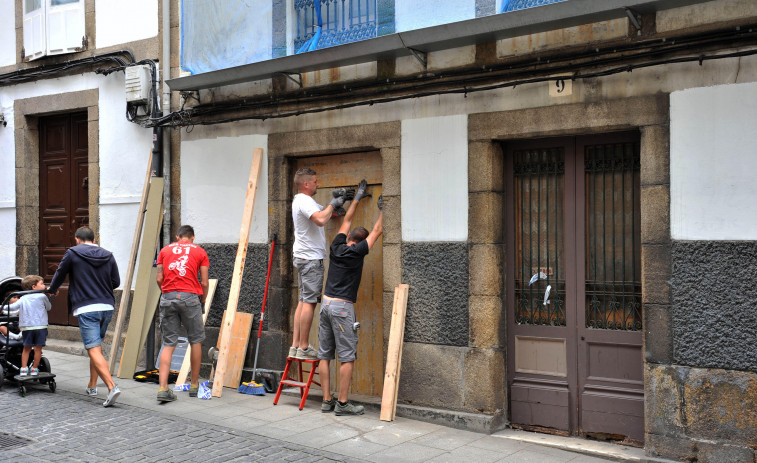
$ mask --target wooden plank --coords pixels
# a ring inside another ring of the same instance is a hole
[[[154,284],[148,286],[148,290],[147,301],[145,305],[145,310],[143,318],[139,345],[141,350],[145,343],[151,327],[157,308],[159,304],[160,298],[162,292],[160,286],[157,285],[157,268],[153,267],[150,276]]]
[[[206,297],[203,314],[203,325],[206,323],[218,281],[217,279],[210,279],[209,282],[208,293]],[[191,362],[190,354],[192,350],[188,350],[185,355],[176,383],[178,385],[185,384],[190,370]]]
[[[231,341],[226,372],[224,379],[224,386],[236,389],[241,383],[241,379],[251,330],[254,317],[254,314],[236,312],[232,327]],[[220,332],[216,348],[220,349],[222,335]],[[223,318],[224,320],[228,311],[224,311]]]
[[[389,339],[387,353],[386,371],[384,379],[384,386],[381,405],[380,420],[385,421],[393,421],[395,418],[398,387],[400,375],[402,352],[402,348],[404,337],[405,319],[409,289],[409,285],[405,284],[400,284],[395,290]]]
[[[233,323],[239,297],[247,252],[248,241],[258,181],[262,163],[263,148],[255,148],[248,183],[239,239],[238,249],[235,261],[227,307],[228,316],[224,317],[222,328],[221,343],[219,349],[216,371],[213,380],[213,386],[211,394],[214,397],[221,397],[223,389],[231,340],[232,329],[230,325]]]
[[[162,223],[163,203],[163,178],[153,177],[151,183],[140,249],[139,262],[133,302],[130,317],[129,324],[117,376],[121,378],[131,379],[135,371],[142,348],[143,328],[146,309],[149,303],[150,296],[150,288],[157,286],[153,270],[153,265],[160,227]]]
[[[131,295],[131,288],[136,262],[146,209],[148,194],[150,187],[150,182],[152,162],[152,150],[148,159],[147,167],[139,209],[127,268],[117,318],[115,323],[108,363],[111,374],[114,373],[117,354],[120,343],[121,333]]]

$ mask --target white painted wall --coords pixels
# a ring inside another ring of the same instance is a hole
[[[16,64],[16,53],[15,6],[15,2],[10,0],[2,0],[0,3],[0,67],[5,66]]]
[[[754,179],[757,172],[757,82],[688,89],[671,93],[670,102],[671,237],[680,240],[757,240],[757,215],[754,211],[754,205],[757,201],[757,184]]]
[[[99,88],[99,105],[100,211],[100,229],[95,231],[99,236],[100,244],[114,253],[122,278],[125,274],[148,155],[151,147],[152,131],[128,122],[125,118],[124,76],[123,71],[106,76],[90,73],[0,88],[0,111],[6,115],[8,126],[0,129],[0,276],[15,273],[15,177],[14,100],[49,95],[54,99],[56,94]]]
[[[434,1],[422,0],[400,0],[395,3],[395,23],[396,31],[400,32],[428,27],[475,18],[475,0]]]
[[[468,234],[468,132],[466,115],[403,120],[401,131],[401,178],[402,200],[402,238],[406,241],[466,241]]]
[[[154,37],[159,33],[158,22],[158,0],[132,0],[126,1],[96,0],[95,7],[96,47],[101,48]]]
[[[181,210],[182,222],[194,226],[198,243],[238,243],[243,211],[253,152],[253,148],[259,147],[264,149],[263,161],[256,195],[249,241],[255,243],[268,243],[268,192],[267,135],[243,135],[239,136],[188,140],[183,140],[181,146],[181,189],[182,193]]]

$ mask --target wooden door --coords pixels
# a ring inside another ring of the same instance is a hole
[[[87,113],[79,113],[43,118],[39,120],[40,134],[40,171],[39,237],[40,273],[48,285],[51,280],[67,248],[75,245],[74,234],[77,228],[89,224],[88,180],[88,146]],[[59,296],[55,298],[49,318],[51,324],[70,325],[77,326],[76,317],[69,316],[67,300],[67,292],[68,288],[67,284],[61,287]]]
[[[637,441],[643,440],[643,382],[642,375],[640,282],[639,146],[637,133],[604,136],[539,140],[509,144],[507,151],[507,219],[508,276],[506,286],[508,305],[508,359],[511,419],[514,425],[564,434],[583,435],[594,434]]]
[[[362,277],[355,306],[356,318],[360,323],[358,348],[351,388],[351,394],[380,396],[383,388],[383,265],[382,238],[380,238],[365,258]],[[378,215],[376,201],[382,190],[382,168],[380,153],[376,152],[360,153],[297,159],[294,171],[305,166],[316,171],[319,188],[314,197],[317,203],[326,206],[332,197],[331,192],[334,188],[355,187],[364,177],[369,184],[368,191],[373,197],[362,200],[353,219],[351,228],[363,226],[370,231]],[[342,223],[343,218],[333,218],[325,226],[327,250]],[[316,311],[310,334],[311,342],[317,340],[320,304]],[[336,362],[332,362],[331,384],[335,391],[338,387],[337,368]],[[329,260],[325,260],[324,284],[328,274]],[[317,341],[312,344],[317,347]]]

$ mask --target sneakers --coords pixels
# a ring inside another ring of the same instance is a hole
[[[16,333],[10,332],[9,335],[10,340],[20,340],[22,339],[22,335],[20,333]]]
[[[113,405],[116,401],[121,392],[118,386],[114,385],[114,386],[109,392],[107,398],[103,403],[104,408],[105,407],[109,407]]]
[[[168,389],[164,391],[159,390],[157,396],[157,400],[161,402],[169,402],[177,400],[177,396],[169,389]]]
[[[29,371],[28,367],[22,367],[20,370],[19,376],[27,376],[29,372]]]
[[[336,400],[332,395],[332,399],[329,401],[324,400],[322,401],[321,412],[324,413],[329,413],[335,409]]]
[[[38,376],[39,374],[39,369],[37,368],[32,367],[31,366],[29,375],[32,376]]]
[[[91,397],[97,396],[98,394],[97,387],[91,388],[87,387],[86,390],[86,394]]]
[[[364,407],[361,405],[356,405],[349,401],[343,405],[337,401],[335,405],[335,415],[339,416],[346,415],[362,415],[364,412]]]
[[[200,384],[192,386],[190,383],[189,393],[189,397],[192,398],[196,398],[198,395],[199,385]]]
[[[305,360],[317,360],[317,353],[311,344],[306,350],[300,349],[302,348],[297,348],[297,353],[295,357],[296,359]]]
[[[298,348],[293,346],[289,348],[288,356],[286,357],[291,358],[296,358]]]

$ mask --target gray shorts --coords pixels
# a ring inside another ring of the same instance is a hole
[[[318,358],[324,360],[334,360],[336,353],[340,362],[350,362],[356,360],[357,354],[358,333],[354,328],[355,318],[354,307],[352,303],[344,301],[332,301],[328,300],[322,302],[320,313],[319,332],[318,339],[319,345]]]
[[[187,337],[190,344],[201,343],[205,338],[205,333],[202,315],[202,306],[200,302],[200,296],[194,293],[180,292],[169,292],[161,295],[160,302],[160,325],[162,336],[162,341],[165,346],[173,347],[177,345],[180,327],[183,326],[187,332]]]
[[[299,301],[310,303],[320,303],[323,286],[324,267],[322,259],[311,260],[294,257],[294,265],[298,273]]]

